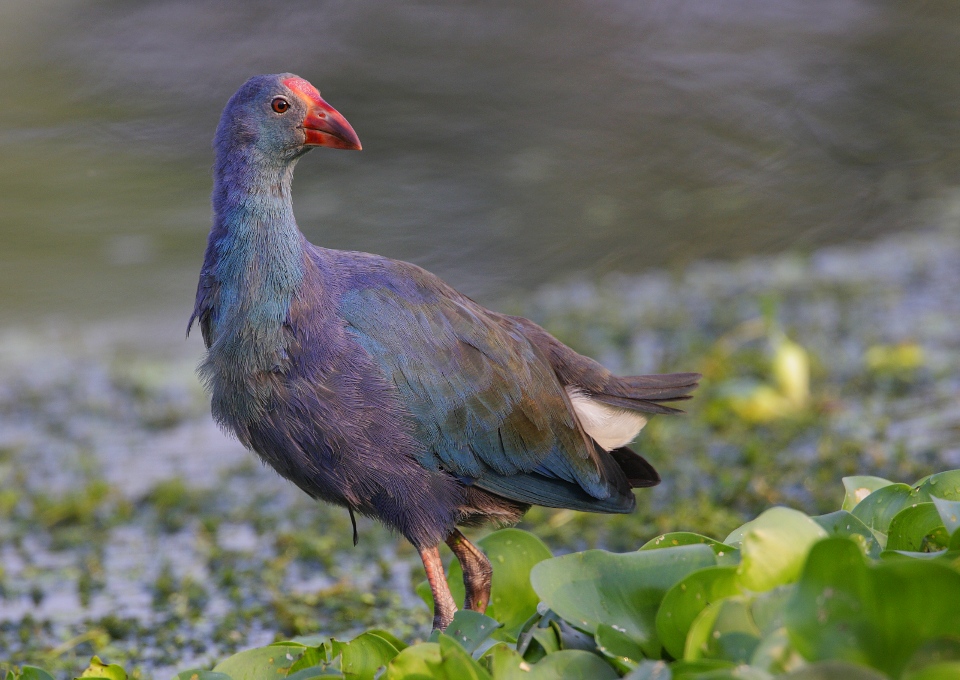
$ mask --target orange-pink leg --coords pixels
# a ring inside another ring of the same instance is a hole
[[[438,546],[419,550],[434,601],[434,611],[433,630],[445,630],[452,620],[457,609],[445,578]]]
[[[463,575],[466,595],[464,608],[482,613],[486,611],[490,598],[492,575],[492,567],[486,556],[475,546],[465,538],[460,531],[455,529],[447,538],[446,542],[461,564]]]

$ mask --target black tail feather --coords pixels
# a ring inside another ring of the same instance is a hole
[[[628,447],[622,447],[611,451],[608,453],[622,470],[631,488],[642,488],[655,486],[660,483],[661,479],[658,473],[648,461]]]

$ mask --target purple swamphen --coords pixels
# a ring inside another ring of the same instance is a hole
[[[445,541],[463,566],[467,608],[483,612],[488,604],[492,570],[488,559],[458,531],[457,525],[512,524],[533,504],[592,512],[629,513],[636,505],[631,489],[656,485],[660,477],[645,460],[627,447],[652,414],[678,412],[662,403],[688,399],[700,376],[692,373],[618,378],[593,360],[574,352],[529,320],[488,311],[418,266],[370,254],[325,249],[310,244],[298,229],[292,209],[291,188],[296,161],[314,146],[360,150],[360,141],[349,123],[305,80],[290,74],[251,77],[229,100],[216,130],[212,224],[190,325],[198,321],[208,351],[198,371],[212,398],[212,412],[218,423],[309,495],[376,519],[404,535],[420,552],[435,602],[434,628],[445,629],[457,609],[443,576],[439,544]]]

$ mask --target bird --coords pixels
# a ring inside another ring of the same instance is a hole
[[[488,310],[419,266],[373,254],[329,249],[310,244],[299,230],[292,207],[292,181],[297,160],[314,147],[361,150],[360,140],[348,121],[304,78],[288,73],[253,76],[227,102],[215,132],[212,201],[213,217],[187,334],[197,323],[206,349],[197,372],[210,397],[212,415],[218,425],[312,498],[348,508],[357,540],[355,513],[377,520],[409,540],[420,555],[434,601],[433,629],[444,630],[458,611],[445,578],[439,547],[444,542],[462,565],[467,608],[483,614],[490,600],[492,564],[458,527],[514,525],[532,505],[605,513],[628,513],[636,507],[632,489],[657,485],[661,479],[651,464],[628,447],[652,415],[682,412],[669,404],[689,398],[701,375],[694,373],[617,377],[595,360],[576,353],[529,319]]]

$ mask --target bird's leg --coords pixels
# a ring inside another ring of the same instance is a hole
[[[425,569],[428,582],[430,586],[434,602],[434,611],[433,630],[445,630],[452,620],[457,609],[445,578],[438,546],[430,548],[426,548],[419,551]]]
[[[454,529],[452,533],[446,538],[446,542],[461,564],[466,594],[464,608],[481,613],[485,612],[490,600],[492,573],[492,567],[488,559],[479,549],[466,539],[459,530]]]

